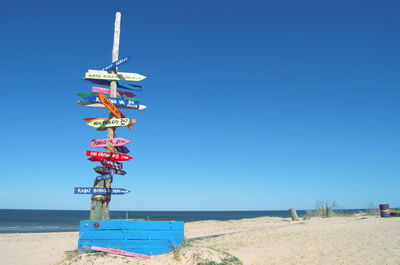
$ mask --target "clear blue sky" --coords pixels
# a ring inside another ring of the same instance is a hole
[[[80,80],[87,69],[97,69],[110,63],[115,10],[122,12],[120,57],[131,55],[132,61],[121,67],[121,71],[136,72],[149,77],[141,82],[145,91],[137,96],[149,108],[143,111],[124,111],[125,115],[138,119],[133,131],[124,128],[118,129],[118,136],[133,140],[129,145],[134,161],[123,163],[128,175],[115,177],[113,187],[132,189],[129,195],[114,196],[110,207],[114,210],[267,210],[291,208],[311,209],[317,199],[335,201],[343,208],[364,208],[370,202],[399,206],[400,170],[400,78],[400,22],[398,1],[205,1],[170,0],[170,1],[10,1],[2,4],[0,55],[3,124],[0,133],[2,141],[0,200],[0,208],[45,209],[90,209],[90,195],[73,195],[74,187],[91,186],[96,175],[92,169],[97,163],[88,161],[85,153],[92,138],[104,138],[105,134],[85,125],[84,117],[107,117],[106,109],[77,107],[78,92],[89,92],[91,86]]]

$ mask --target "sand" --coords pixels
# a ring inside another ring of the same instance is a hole
[[[187,241],[184,247],[175,250],[169,254],[154,256],[149,259],[142,259],[123,257],[115,255],[98,253],[75,253],[79,233],[42,233],[20,234],[0,234],[0,264],[11,265],[26,265],[69,264],[73,265],[128,264],[146,265],[150,264],[183,265],[199,264],[203,265],[232,264],[259,265],[306,265],[345,264],[380,265],[400,265],[400,218],[381,218],[373,216],[363,216],[359,215],[350,217],[313,218],[296,222],[283,218],[274,218],[270,217],[246,219],[231,221],[206,221],[185,223],[185,236]]]

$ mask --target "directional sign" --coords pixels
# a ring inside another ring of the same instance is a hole
[[[107,142],[110,142],[112,146],[122,146],[131,142],[131,141],[128,140],[123,138],[111,138],[107,139],[92,139],[90,145],[90,147],[95,147],[93,148],[100,147],[107,147]]]
[[[147,77],[136,73],[134,73],[118,72],[117,74],[113,73],[110,73],[106,71],[96,70],[87,70],[89,71],[85,73],[85,78],[88,79],[109,80],[113,80],[118,81],[122,80],[123,81],[140,81],[146,78]]]
[[[119,162],[113,161],[111,161],[107,159],[103,159],[102,161],[101,159],[101,164],[106,167],[108,168],[117,169],[121,169],[123,168],[123,164]]]
[[[98,97],[101,102],[112,114],[118,118],[126,118],[122,112],[118,110],[118,108],[109,101],[103,94],[99,94]],[[133,127],[130,125],[127,127],[132,130]]]
[[[108,118],[84,118],[85,121],[89,122],[97,120],[98,121],[105,120]]]
[[[129,61],[131,57],[130,55],[126,57],[113,62],[109,65],[107,66],[102,68],[101,70],[106,71],[112,70],[113,69],[119,66],[120,65],[125,63]]]
[[[111,174],[104,174],[106,175],[101,175],[96,177],[96,180],[105,180],[112,179],[113,177],[113,175]]]
[[[98,96],[98,93],[90,92],[79,92],[81,93],[77,93],[77,95],[83,98],[94,97],[94,96]],[[138,101],[138,99],[132,98],[125,96],[126,97],[118,96],[115,98],[110,98],[114,100],[115,99],[122,99],[127,100]],[[110,99],[109,95],[106,95],[106,97]],[[101,101],[96,101],[99,102]]]
[[[112,119],[99,120],[95,120],[88,123],[86,124],[88,125],[95,128],[107,128],[124,126],[128,126],[128,125],[136,123],[136,121],[135,119],[123,118],[110,118]]]
[[[106,158],[110,160],[117,161],[127,161],[131,159],[132,159],[132,157],[128,155],[124,154],[112,153],[104,152],[92,151],[88,150],[90,151],[86,151],[86,156],[89,156],[94,157],[99,159],[103,159]]]
[[[128,83],[123,82],[119,81],[118,83],[117,81],[117,88],[121,88],[131,90],[142,92],[142,86]],[[90,79],[81,78],[82,80],[87,81],[93,84],[102,85],[109,87],[110,85],[110,81],[106,80],[102,80]]]
[[[116,106],[120,106],[134,108],[139,108],[139,101],[136,99],[132,99],[128,98],[124,99],[118,98],[108,98],[108,100]],[[84,97],[84,100],[87,102],[96,103],[100,103],[100,100],[98,96],[97,95],[93,95],[93,96]]]
[[[110,94],[110,89],[101,87],[93,86],[92,88],[92,92],[94,92],[106,94]],[[134,93],[127,91],[125,91],[117,90],[116,93],[117,96],[125,97],[129,97],[132,98],[136,96]]]
[[[95,166],[97,167],[93,168],[96,173],[101,174],[107,174],[111,173],[112,174],[125,175],[126,173],[126,171],[114,169],[109,168],[100,166]]]
[[[121,188],[102,188],[84,187],[75,187],[74,189],[74,193],[77,194],[96,194],[100,195],[113,194],[117,195],[126,194],[130,192],[129,190]]]
[[[127,147],[123,146],[117,146],[115,147],[118,152],[126,154],[130,152],[130,151]]]
[[[78,101],[77,104],[78,106],[93,107],[106,107],[103,104],[87,102],[88,101]],[[145,105],[140,105],[138,106],[132,107],[122,106],[118,106],[118,108],[124,109],[128,109],[143,110],[147,108],[147,106]]]

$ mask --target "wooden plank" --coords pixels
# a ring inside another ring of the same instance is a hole
[[[177,230],[184,231],[184,222],[178,221],[151,221],[129,220],[120,220],[98,221],[93,221],[85,220],[80,222],[80,231],[89,230],[106,230],[113,229],[113,230],[117,229],[122,230],[120,229],[127,230]],[[94,227],[98,225],[98,228]],[[97,225],[94,224],[97,223]]]
[[[125,63],[129,61],[131,57],[130,55],[128,56],[123,58],[112,62],[111,64],[106,66],[100,69],[103,71],[108,71],[112,70],[120,65]]]
[[[80,239],[93,240],[108,240],[106,239],[113,240],[133,240],[133,239],[137,240],[141,239],[146,240],[159,240],[163,239],[170,240],[177,240],[182,238],[182,230],[170,230],[172,231],[166,230],[86,230],[80,232],[79,237]]]
[[[116,98],[108,97],[108,100],[116,106],[128,107],[133,108],[139,108],[140,103],[137,99],[123,98]],[[86,97],[83,97],[83,100],[87,102],[96,103],[101,103],[97,94],[94,95]]]
[[[147,255],[158,255],[167,253],[183,244],[183,241],[170,242],[171,244],[161,242],[157,242],[160,240],[151,240],[152,244],[150,245],[143,241],[145,240],[124,240],[126,241],[118,240],[113,241],[107,240],[78,240],[78,249],[81,251],[90,251],[91,246],[96,246],[110,248],[115,248],[120,249],[124,251],[127,251]]]
[[[77,104],[78,106],[93,107],[106,107],[103,104],[95,103],[84,101],[78,101]],[[118,106],[118,108],[124,109],[128,109],[143,110],[147,108],[147,106],[145,105],[139,105],[136,107],[137,106],[133,107],[123,106]]]
[[[123,138],[112,138],[108,139],[92,139],[90,145],[90,147],[95,147],[93,148],[100,147],[107,147],[107,142],[108,142],[113,146],[122,146],[126,144],[131,143],[131,141]]]
[[[127,91],[117,90],[116,93],[117,96],[123,97],[134,98],[136,95],[134,93]],[[110,94],[110,89],[94,86],[92,88],[92,92],[100,93],[105,94]]]
[[[88,79],[106,80],[119,81],[141,81],[147,77],[140,74],[123,72],[114,73],[110,73],[106,71],[96,70],[87,70],[89,71],[85,73],[85,78]]]
[[[112,174],[125,175],[126,173],[126,172],[122,170],[118,170],[105,167],[99,166],[95,166],[97,167],[93,168],[94,171],[99,174],[107,174],[111,173]]]
[[[142,86],[124,82],[118,81],[120,82],[114,81],[102,80],[90,79],[80,78],[84,81],[86,81],[92,84],[108,86],[110,86],[110,82],[116,82],[117,87],[123,89],[131,90],[135,91],[142,92]]]
[[[126,154],[130,152],[130,151],[127,147],[123,146],[117,146],[115,147],[116,149],[119,153],[123,153]]]
[[[89,126],[96,128],[105,128],[116,127],[127,126],[136,123],[136,121],[135,119],[123,118],[110,118],[112,119],[98,120],[94,120],[86,124]]]
[[[101,102],[110,112],[111,113],[118,118],[126,118],[124,114],[112,103],[102,94],[99,94],[98,97]],[[132,125],[129,125],[128,128],[132,130]],[[115,138],[110,136],[107,138]],[[111,91],[113,91],[112,88]],[[115,93],[115,88],[114,91]]]
[[[98,93],[90,92],[82,92],[78,93],[75,93],[79,96],[83,98],[96,97],[98,96]],[[112,99],[116,100],[121,99],[128,100],[137,101],[139,100],[132,97],[122,96],[116,96],[116,97]],[[106,97],[110,99],[109,95],[106,95]],[[98,102],[100,102],[99,100]]]
[[[74,193],[77,194],[96,194],[103,195],[112,194],[116,194],[120,195],[129,193],[130,191],[126,189],[120,188],[108,188],[86,187],[75,187],[74,189]]]
[[[86,151],[86,156],[91,156],[97,158],[105,158],[116,161],[127,161],[131,159],[132,159],[132,157],[128,155],[124,154],[113,153],[103,152],[93,151],[90,150]]]
[[[94,246],[91,246],[90,250],[95,251],[109,253],[117,255],[128,256],[126,257],[144,258],[150,258],[150,256],[126,251],[121,250],[112,248],[106,248]]]

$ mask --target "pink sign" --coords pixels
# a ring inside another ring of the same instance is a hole
[[[122,146],[131,142],[131,141],[128,140],[123,138],[110,138],[108,139],[92,139],[90,145],[90,147],[107,147],[107,141],[111,143],[112,146]]]
[[[110,89],[99,87],[93,86],[92,88],[92,92],[107,94],[110,94]],[[117,95],[117,96],[128,97],[135,97],[136,95],[134,93],[126,91],[122,91],[118,90],[116,91]]]

